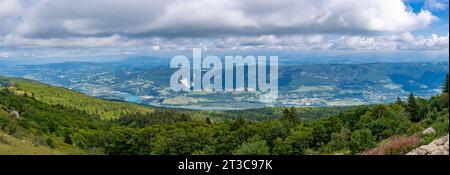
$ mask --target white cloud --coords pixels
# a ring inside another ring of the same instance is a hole
[[[437,19],[430,11],[447,7],[442,2],[449,0],[427,0],[424,10],[415,13],[401,0],[268,0],[193,0],[189,1],[179,0],[72,0],[0,0],[0,48],[41,48],[45,47],[56,48],[72,48],[88,50],[82,53],[89,55],[93,49],[104,50],[105,46],[113,50],[106,50],[112,53],[140,53],[190,50],[197,47],[212,51],[237,50],[257,50],[261,49],[274,50],[344,50],[349,49],[360,50],[429,49],[427,50],[448,49],[448,36],[413,36],[410,31],[426,28]],[[11,56],[11,51],[3,51],[2,56]],[[75,54],[82,51],[76,50]]]
[[[210,49],[227,50],[256,50],[260,49],[267,50],[448,50],[449,46],[449,36],[439,36],[435,34],[428,36],[413,36],[411,33],[407,32],[406,33],[377,36],[361,36],[347,35],[334,39],[320,35],[302,35],[280,36],[269,35],[253,37],[230,37],[223,39],[218,39],[214,41]]]
[[[337,49],[354,49],[377,50],[395,50],[399,49],[404,50],[422,50],[420,49],[429,50],[449,49],[449,36],[437,36],[435,33],[430,36],[420,36],[416,37],[409,33],[404,33],[400,35],[377,36],[375,37],[347,36],[344,36],[334,41],[331,41],[332,44],[331,47]]]
[[[21,6],[19,2],[20,1],[14,0],[4,0],[0,1],[0,17],[4,17],[19,16],[21,11]]]
[[[19,18],[22,14],[22,7],[19,0],[1,0],[0,3],[0,36],[7,33],[12,32],[17,24],[18,17]]]
[[[88,49],[106,47],[131,48],[135,47],[138,52],[143,53],[147,52],[178,51],[187,51],[193,48],[201,48],[212,51],[247,50],[326,50],[447,50],[449,47],[449,36],[439,36],[435,34],[428,36],[415,36],[408,32],[405,33],[376,36],[365,36],[345,35],[333,40],[333,37],[321,35],[284,35],[280,36],[272,35],[250,36],[229,36],[214,38],[172,38],[158,37],[136,38],[123,37],[116,35],[105,37],[95,37],[42,39],[37,38],[33,39],[21,37],[16,35],[9,35],[4,37],[0,37],[0,47],[31,48],[51,47],[82,48]]]
[[[115,34],[131,36],[158,36],[177,37],[182,36],[186,37],[228,35],[272,35],[310,33],[349,33],[372,32],[406,32],[426,27],[436,19],[429,11],[423,10],[419,13],[415,13],[409,10],[402,0],[280,0],[276,1],[270,0],[194,0],[190,1],[178,0],[132,0],[128,1],[118,0],[37,0],[33,1],[17,0],[5,0],[6,4],[17,4],[14,2],[21,2],[25,9],[20,12],[21,19],[17,24],[15,34],[31,37],[42,37],[46,38],[74,36],[102,36]]]
[[[40,47],[75,47],[79,48],[100,47],[126,47],[137,46],[144,43],[140,40],[133,40],[127,39],[118,35],[114,35],[105,37],[82,37],[60,38],[52,38],[48,39],[36,38],[28,38],[17,35],[7,35],[3,37],[0,36],[0,46],[7,47],[25,48]]]
[[[394,51],[402,50],[413,51],[421,50],[428,51],[444,51],[448,56],[449,42],[449,36],[439,36],[434,34],[429,36],[414,36],[410,33],[377,36],[359,36],[347,35],[337,38],[320,35],[301,35],[279,36],[273,35],[224,37],[204,39],[196,38],[167,38],[161,37],[139,38],[133,38],[121,37],[117,35],[110,37],[100,37],[53,39],[36,39],[24,38],[17,36],[0,37],[0,57],[10,58],[34,57],[39,58],[43,57],[50,58],[75,58],[111,56],[142,55],[160,55],[178,53],[188,53],[192,51],[192,48],[201,48],[207,52],[217,53],[230,51],[238,53],[242,51],[260,52],[261,51],[277,51],[281,53],[289,53],[289,51],[333,51],[333,53],[340,50],[365,51],[374,51],[380,53],[391,50]]]
[[[426,9],[435,10],[443,10],[447,8],[448,8],[449,0],[426,0],[425,3],[425,7]]]

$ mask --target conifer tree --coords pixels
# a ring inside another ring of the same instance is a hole
[[[207,117],[206,119],[206,123],[209,125],[213,124],[212,123],[210,119],[210,118]]]
[[[284,109],[282,118],[281,119],[282,121],[286,121],[293,124],[296,124],[300,122],[300,118],[299,115],[294,107],[289,108],[291,109],[288,108]]]
[[[419,118],[418,115],[418,106],[415,98],[412,92],[411,92],[408,98],[407,112],[408,111],[410,115],[410,116],[413,121],[417,122]]]
[[[443,84],[442,87],[442,92],[445,93],[449,93],[449,86],[448,88],[449,84],[448,79],[448,74],[447,74]]]
[[[395,103],[396,104],[402,106],[403,106],[403,101],[399,98],[401,97],[397,97],[397,99]]]

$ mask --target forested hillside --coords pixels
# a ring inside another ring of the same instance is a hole
[[[270,108],[255,110],[218,112],[157,109],[126,103],[105,101],[80,94],[64,88],[49,86],[38,82],[2,77],[0,81],[0,145],[0,154],[20,154],[10,149],[15,148],[15,141],[26,140],[33,146],[23,148],[44,150],[40,154],[125,154],[129,155],[164,154],[272,154],[276,155],[293,154],[350,154],[367,153],[374,148],[384,147],[384,154],[402,154],[418,145],[427,143],[436,138],[447,134],[449,130],[448,97],[448,87],[443,87],[443,93],[428,99],[416,98],[412,93],[406,101],[399,100],[395,103],[343,108]],[[403,138],[415,138],[417,142],[403,142],[401,147],[388,146]],[[437,131],[433,134],[421,135],[422,131],[431,126]],[[260,121],[259,116],[265,118]]]
[[[35,81],[28,80],[17,78],[4,78],[0,77],[0,84],[5,86],[10,85],[14,86],[8,86],[9,89],[17,94],[31,97],[38,100],[51,105],[57,105],[68,108],[72,108],[78,110],[83,111],[92,115],[96,115],[108,119],[115,118],[131,113],[148,113],[153,111],[153,109],[149,107],[144,107],[139,105],[135,105],[130,103],[116,102],[109,102],[99,99],[88,96],[81,93],[60,87],[55,87],[51,86]]]

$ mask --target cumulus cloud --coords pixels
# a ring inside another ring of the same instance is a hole
[[[15,33],[23,36],[48,38],[50,37],[85,36],[102,36],[116,34],[130,36],[146,36],[185,37],[227,35],[253,35],[315,33],[349,33],[372,32],[406,32],[426,27],[436,19],[429,11],[425,10],[415,13],[409,10],[402,0],[299,0],[295,1],[289,0],[281,0],[277,1],[269,0],[194,0],[190,1],[178,0],[132,0],[128,1],[118,0],[38,0],[34,1],[16,0],[5,0],[5,7],[21,2],[20,6],[24,7],[20,14],[20,19],[17,23]]]

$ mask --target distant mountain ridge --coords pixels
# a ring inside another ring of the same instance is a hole
[[[259,103],[258,93],[197,93],[175,92],[171,91],[169,84],[170,77],[176,69],[170,69],[168,63],[170,59],[158,58],[143,58],[137,57],[114,62],[97,63],[75,62],[36,65],[12,66],[0,67],[0,75],[4,75],[28,78],[71,89],[90,95],[116,101],[125,101],[156,106],[198,109],[241,109],[265,107],[269,104]],[[346,106],[362,104],[387,103],[395,101],[396,97],[405,96],[410,92],[422,97],[429,97],[438,93],[441,83],[448,72],[448,62],[409,62],[405,63],[375,63],[353,64],[305,64],[279,65],[279,99],[273,106]]]

